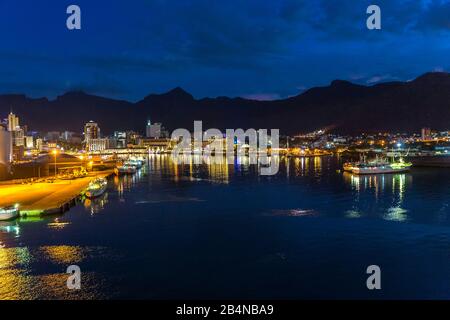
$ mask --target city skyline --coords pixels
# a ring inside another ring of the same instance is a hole
[[[164,124],[169,131],[178,128],[190,128],[194,120],[201,120],[210,127],[222,129],[233,127],[250,128],[279,128],[283,134],[299,134],[325,127],[337,132],[348,133],[389,131],[394,132],[416,132],[425,127],[432,127],[438,130],[446,130],[450,121],[447,102],[449,102],[450,74],[443,72],[433,72],[417,76],[414,80],[406,82],[389,82],[368,86],[364,86],[341,80],[334,80],[327,86],[313,88],[297,96],[282,100],[262,101],[229,98],[225,97],[202,99],[197,99],[180,87],[163,94],[150,94],[136,103],[77,92],[69,92],[52,100],[45,98],[34,99],[21,95],[0,95],[0,112],[8,113],[12,108],[22,115],[21,117],[37,131],[44,131],[50,129],[62,131],[78,131],[87,119],[95,119],[100,122],[105,133],[110,134],[117,130],[133,130],[141,132],[146,129],[143,119],[153,119]],[[366,116],[368,111],[372,117]]]
[[[159,308],[166,317],[218,318],[237,317],[287,319],[290,306],[297,317],[303,309],[298,300],[363,300],[450,299],[450,200],[450,0],[226,0],[95,0],[58,1],[0,0],[0,29],[4,31],[0,47],[0,300],[146,300],[146,313],[156,314]]]

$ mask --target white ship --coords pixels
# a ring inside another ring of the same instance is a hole
[[[1,208],[0,209],[0,221],[12,220],[18,217],[19,217],[20,212],[19,209],[19,205],[15,205],[13,206],[9,206]]]
[[[114,170],[115,174],[117,175],[132,174],[136,173],[137,169],[137,167],[133,165],[125,164],[121,165],[118,165]]]
[[[92,181],[91,181],[89,185],[85,194],[87,198],[94,198],[98,197],[104,193],[106,191],[107,187],[107,180],[104,178],[98,178]]]
[[[125,160],[124,165],[136,167],[136,169],[140,169],[143,165],[143,161],[142,161],[138,159],[130,159],[126,161]]]
[[[362,175],[373,174],[381,174],[400,173],[409,171],[412,165],[413,164],[409,162],[405,162],[402,158],[399,161],[388,163],[387,162],[383,163],[371,163],[369,162],[365,163],[361,163],[354,166],[351,173]]]
[[[377,155],[376,159],[368,161],[367,160],[365,155],[364,155],[360,157],[360,161],[356,162],[347,162],[343,164],[343,171],[348,172],[352,172],[356,169],[363,166],[372,166],[370,167],[378,166],[382,166],[389,165],[389,161],[385,159],[381,158],[381,160]]]

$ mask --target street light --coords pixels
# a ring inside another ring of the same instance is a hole
[[[57,153],[58,153],[56,149],[54,149],[52,153],[53,153],[54,157],[54,172],[56,178],[57,165],[56,160],[57,162]]]

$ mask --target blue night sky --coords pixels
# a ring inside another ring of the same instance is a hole
[[[409,80],[427,71],[450,71],[450,0],[308,0],[145,0],[122,1],[118,0],[0,0],[0,28],[2,36],[0,46],[0,93],[24,93],[33,97],[47,96],[51,98],[70,90],[80,90],[99,95],[136,101],[151,93],[161,93],[180,85],[196,97],[237,96],[270,99],[294,95],[312,86],[326,85],[334,79],[344,79],[363,84],[372,84],[383,81]],[[382,12],[382,31],[369,31],[366,27],[366,7],[371,4],[380,5]],[[82,30],[70,31],[66,29],[66,7],[71,4],[80,5],[82,14]]]

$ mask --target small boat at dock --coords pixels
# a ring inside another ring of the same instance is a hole
[[[107,182],[106,178],[96,178],[96,179],[90,182],[86,191],[85,195],[89,198],[95,198],[100,196],[106,191],[107,187]]]
[[[114,173],[117,175],[133,174],[136,173],[137,169],[135,166],[127,164],[122,164],[124,165],[119,165],[114,169]]]
[[[346,172],[352,172],[355,167],[360,163],[358,162],[359,163],[354,162],[356,163],[351,162],[347,162],[343,164],[343,171]]]
[[[0,208],[0,221],[3,221],[12,220],[18,217],[19,217],[20,212],[19,209],[19,205],[16,204],[16,205]]]
[[[133,166],[137,168],[135,169],[140,169],[143,165],[143,161],[136,159],[131,159],[126,161],[125,160],[124,165]]]

